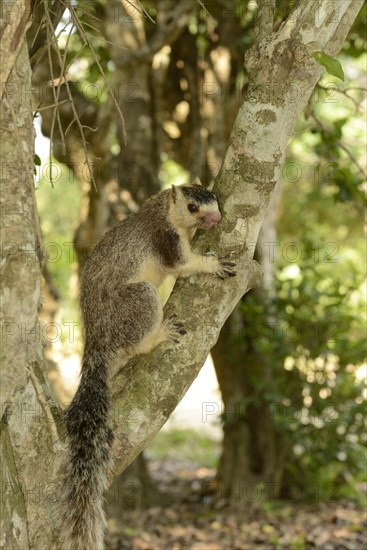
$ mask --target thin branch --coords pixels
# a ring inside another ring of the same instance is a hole
[[[367,179],[367,174],[360,165],[355,157],[351,151],[340,141],[339,140],[338,144],[341,148],[347,155],[350,159],[355,165],[361,174],[363,175],[364,179]]]
[[[64,53],[62,57],[62,64],[60,68],[60,76],[63,75],[66,83],[67,79],[66,59],[68,48],[69,42],[75,25],[72,25],[68,34],[65,46]],[[60,116],[59,110],[57,106],[57,115],[59,124],[60,132],[62,147],[62,153],[65,157],[66,151],[66,145],[64,135],[62,131]],[[57,88],[57,101],[59,101],[61,90],[61,84]],[[60,51],[58,47],[57,40],[55,46],[58,52]]]
[[[138,13],[148,18],[151,22],[155,24],[155,22],[154,20],[143,6],[139,0],[136,0],[138,5],[138,6],[134,4],[131,0],[125,0],[127,4],[131,6]]]
[[[329,87],[318,84],[319,85],[317,85],[319,89],[324,91],[327,93],[331,91],[333,91],[342,95],[343,95],[349,99],[354,104],[357,111],[359,112],[361,107],[357,100],[351,96],[348,92],[352,90],[361,90],[366,91],[366,89],[360,88],[347,88],[343,90],[336,87]]]
[[[46,46],[45,44],[48,33],[48,24],[45,25],[45,17],[43,15],[36,31],[31,45],[29,55],[32,67],[34,67],[35,63],[42,57],[46,50]],[[48,15],[47,19],[53,30],[55,29],[60,21],[67,6],[60,0],[54,0],[54,1],[50,9],[46,2],[46,12]]]
[[[59,47],[55,43],[54,29],[52,21],[48,12],[47,0],[43,0],[46,19],[47,51],[49,65],[52,81],[53,82],[55,81],[51,48],[52,45],[56,51]],[[66,149],[65,144],[60,116],[58,108],[55,106],[52,119],[50,135],[49,154],[51,166],[50,167],[50,179],[51,185],[53,188],[52,169],[52,150],[54,130],[56,119],[59,128],[59,132],[62,140],[63,151]],[[58,104],[59,100],[60,86],[57,91],[53,85],[52,87],[52,92],[55,104]],[[61,75],[62,73],[62,66],[61,68]]]
[[[60,301],[60,293],[55,284],[53,280],[53,278],[48,267],[48,265],[46,261],[45,263],[42,270],[42,274],[46,283],[47,283],[49,291],[54,300],[58,301],[59,299]]]
[[[91,10],[95,11],[95,7],[93,5],[90,10],[89,8],[88,10],[83,8],[84,7],[79,4],[75,6],[75,9],[79,11],[84,15],[86,15],[92,19],[93,19],[100,22],[102,20],[99,18],[91,12]],[[69,4],[69,0],[65,3],[64,4],[63,0],[59,0],[69,9],[70,8]]]
[[[338,144],[340,148],[344,151],[356,167],[361,174],[363,175],[364,179],[367,179],[367,174],[361,166],[353,154],[341,141],[342,140],[338,140]],[[325,132],[328,132],[328,130],[319,118],[312,112],[310,115],[315,121],[320,128]]]
[[[50,172],[49,174],[51,186],[54,187],[53,183],[52,168],[52,150],[54,131],[55,121],[56,117],[58,122],[60,133],[62,133],[61,121],[58,115],[59,113],[58,109],[55,108],[53,112],[51,125],[49,147]],[[47,51],[50,71],[51,73],[52,81],[54,81],[53,66],[52,60],[51,49],[49,39],[48,26],[47,29]],[[56,91],[54,86],[52,86],[52,91],[55,105],[59,101],[57,100]]]
[[[95,132],[99,129],[97,128],[93,128],[87,125],[83,124],[82,123],[82,128],[90,130],[91,132]],[[74,122],[75,122],[75,119],[73,119],[69,124],[66,129],[65,132],[65,136],[66,136]],[[86,113],[87,108],[86,110],[81,112],[80,115],[84,114],[85,111]]]
[[[114,42],[108,40],[103,36],[101,34],[98,28],[89,23],[85,21],[83,21],[83,25],[84,31],[86,35],[95,36],[92,33],[86,30],[85,27],[90,27],[97,35],[98,33],[98,39],[105,43],[114,47],[115,48],[120,49],[126,51],[128,47],[124,46],[120,46]],[[84,45],[83,48],[85,47]]]
[[[55,421],[43,392],[42,388],[34,372],[32,372],[31,367],[28,367],[28,373],[36,394],[37,399],[40,404],[45,416],[47,422],[49,427],[51,439],[54,446],[60,442],[60,440],[57,429]]]
[[[202,0],[197,0],[198,3],[203,9],[206,13],[207,15],[211,16],[211,15],[207,8]]]
[[[67,48],[65,50],[63,58],[57,45],[55,45],[55,37],[51,38],[51,43],[54,47],[60,68],[61,73],[65,78],[65,87],[72,111],[74,116],[74,120],[77,124],[79,131],[85,156],[85,161],[88,167],[90,173],[90,177],[96,191],[97,191],[97,187],[96,182],[94,176],[93,170],[88,157],[88,146],[85,138],[83,126],[81,122],[75,106],[74,99],[72,95],[68,81],[65,74],[65,68],[66,56]],[[52,28],[52,25],[48,11],[46,9],[46,19],[48,23],[48,29]],[[71,4],[69,7],[70,11],[72,9]],[[47,0],[43,1],[47,3]],[[69,33],[69,39],[71,33]],[[54,118],[53,121],[54,124]]]
[[[341,91],[341,93],[342,93],[353,102],[356,106],[357,111],[359,112],[361,107],[359,103],[348,93],[353,90],[365,91],[366,93],[367,89],[365,88],[348,88],[346,89]]]
[[[53,107],[57,107],[67,102],[68,100],[64,99],[66,100],[59,101],[61,102],[51,104],[43,107],[38,107],[35,111],[35,113],[43,111]]]
[[[122,129],[124,142],[125,146],[127,142],[126,133],[124,117],[114,93],[110,85],[109,84],[103,68],[96,53],[92,44],[89,40],[86,34],[78,16],[73,6],[71,4],[69,8],[74,20],[75,24],[80,32],[81,36],[90,49],[93,57],[97,65],[106,85],[110,95],[114,103],[120,118],[122,125]]]

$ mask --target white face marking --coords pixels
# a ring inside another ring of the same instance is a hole
[[[199,215],[200,223],[199,227],[203,229],[209,229],[220,222],[221,216],[218,206],[217,202],[213,202],[206,204],[200,205],[198,215]]]
[[[185,197],[182,193],[178,192],[174,203],[170,205],[169,218],[172,224],[179,233],[181,230],[190,232],[190,234],[199,228],[204,229],[209,229],[218,223],[221,218],[217,201],[213,200],[208,203],[201,203],[196,201],[194,197]],[[197,210],[194,209],[196,205]]]

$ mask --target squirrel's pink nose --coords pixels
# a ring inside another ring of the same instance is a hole
[[[219,211],[210,214],[210,221],[214,224],[218,224],[221,219],[221,215]]]
[[[221,219],[221,215],[219,211],[208,213],[207,213],[203,219],[202,218],[202,223],[200,227],[204,229],[209,229],[218,223]]]

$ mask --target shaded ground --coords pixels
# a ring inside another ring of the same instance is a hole
[[[173,503],[167,507],[155,506],[145,510],[124,511],[121,519],[109,519],[107,545],[108,550],[241,550],[263,549],[296,550],[305,549],[336,550],[357,550],[367,548],[366,528],[367,524],[365,511],[354,503],[349,501],[339,502],[290,503],[277,501],[271,503],[251,502],[239,502],[236,508],[230,509],[221,502],[214,503],[212,497],[203,495],[212,485],[214,470],[196,467],[195,463],[186,460],[172,461],[153,460],[150,465],[153,477],[161,491],[172,495]]]

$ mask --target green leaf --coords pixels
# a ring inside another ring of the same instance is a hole
[[[324,66],[326,70],[329,74],[338,78],[343,81],[345,80],[344,72],[342,67],[339,61],[328,55],[320,51],[317,51],[312,54],[314,58],[320,65]]]
[[[34,156],[34,164],[37,166],[41,166],[41,161],[40,157],[36,154]]]

